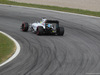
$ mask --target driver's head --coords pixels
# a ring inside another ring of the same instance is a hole
[[[47,19],[46,18],[42,18],[42,22],[44,23]]]

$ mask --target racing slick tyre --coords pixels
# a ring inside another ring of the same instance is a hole
[[[38,26],[37,29],[36,35],[37,34],[38,35],[42,35],[44,30],[42,26]]]
[[[64,34],[64,27],[59,27],[57,30],[57,35],[63,36]]]
[[[27,22],[23,22],[25,23],[22,23],[22,31],[27,32],[29,27],[29,24]]]

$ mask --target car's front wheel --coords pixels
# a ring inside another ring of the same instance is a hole
[[[27,22],[23,22],[25,23],[22,23],[22,31],[26,32],[27,30],[28,32],[29,24]]]

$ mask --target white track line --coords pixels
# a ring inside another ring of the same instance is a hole
[[[2,6],[17,7],[24,8],[39,10],[46,11],[47,11],[59,13],[68,14],[79,16],[87,17],[94,18],[99,18],[100,20],[100,17],[93,16],[81,14],[74,13],[66,12],[59,11],[46,9],[36,8],[30,7],[20,6],[12,5],[4,4],[0,4]]]
[[[5,62],[1,64],[0,63],[0,67],[6,64],[11,61],[19,54],[20,50],[20,46],[18,42],[13,38],[9,35],[1,31],[0,32],[1,33],[5,35],[13,41],[14,41],[14,42],[16,45],[16,50],[14,54],[7,60]]]

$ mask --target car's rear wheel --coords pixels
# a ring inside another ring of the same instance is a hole
[[[59,27],[57,30],[57,35],[63,36],[64,34],[64,27]]]
[[[43,35],[44,30],[42,26],[38,26],[37,29],[37,30],[36,34],[39,35]]]
[[[25,23],[22,23],[22,31],[26,32],[27,30],[28,32],[29,24],[27,22],[23,22]]]

